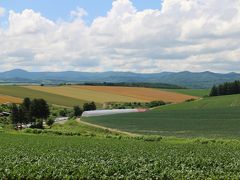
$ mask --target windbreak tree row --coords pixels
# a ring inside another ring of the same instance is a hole
[[[240,94],[240,81],[235,81],[233,82],[227,82],[223,84],[221,84],[217,86],[213,86],[211,92],[210,91],[210,96],[218,96],[225,95]]]

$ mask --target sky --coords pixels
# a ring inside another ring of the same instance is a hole
[[[206,1],[198,0],[104,0],[27,0],[0,0],[0,71],[5,71],[19,68],[31,71],[63,71],[67,70],[95,72],[112,71],[127,71],[147,73],[152,73],[166,71],[189,71],[198,72],[203,71],[226,72],[240,72],[240,0],[210,0]]]

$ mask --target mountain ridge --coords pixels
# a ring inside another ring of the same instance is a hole
[[[136,82],[159,83],[164,83],[177,85],[186,87],[191,88],[209,88],[215,85],[225,82],[229,81],[240,80],[240,74],[234,72],[226,73],[217,73],[209,71],[199,72],[181,71],[183,72],[171,72],[149,73],[142,73],[110,71],[104,72],[84,72],[78,71],[46,72],[31,72],[21,69],[13,69],[13,70],[2,72],[0,72],[0,82],[14,82],[16,83],[22,81],[37,83],[60,83],[71,82],[75,83],[94,82],[99,82],[97,83],[106,82],[116,83],[123,82]]]

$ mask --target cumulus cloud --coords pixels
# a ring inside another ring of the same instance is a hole
[[[157,10],[147,9],[139,12],[134,6],[130,0],[118,0],[113,2],[112,7],[105,17],[96,17],[90,25],[86,25],[83,18],[87,13],[85,10],[78,7],[74,10],[70,12],[72,19],[69,21],[59,21],[55,22],[30,9],[27,9],[19,13],[12,11],[9,12],[8,23],[8,27],[0,29],[0,39],[1,43],[0,48],[1,69],[22,68],[32,70],[52,70],[56,71],[65,70],[98,71],[106,71],[110,70],[119,71],[153,72],[168,71],[180,71],[184,70],[197,71],[203,71],[207,70],[223,72],[236,71],[240,72],[240,59],[240,49],[239,45],[240,37],[240,0],[222,0],[220,4],[218,0],[210,0],[206,1],[196,0],[164,0],[161,9]]]

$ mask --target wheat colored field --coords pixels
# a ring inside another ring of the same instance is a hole
[[[52,87],[44,86],[46,87],[38,86],[24,86],[27,88],[40,91],[56,94],[64,96],[70,97],[87,101],[94,101],[99,103],[110,102],[147,102],[157,100],[162,100],[166,102],[171,102],[175,103],[184,101],[192,98],[197,99],[197,97],[193,96],[186,95],[178,93],[164,91],[162,90],[148,88],[130,87],[121,87],[99,86],[66,86]]]
[[[21,103],[22,101],[22,99],[10,96],[2,95],[0,95],[0,104],[9,103]]]

